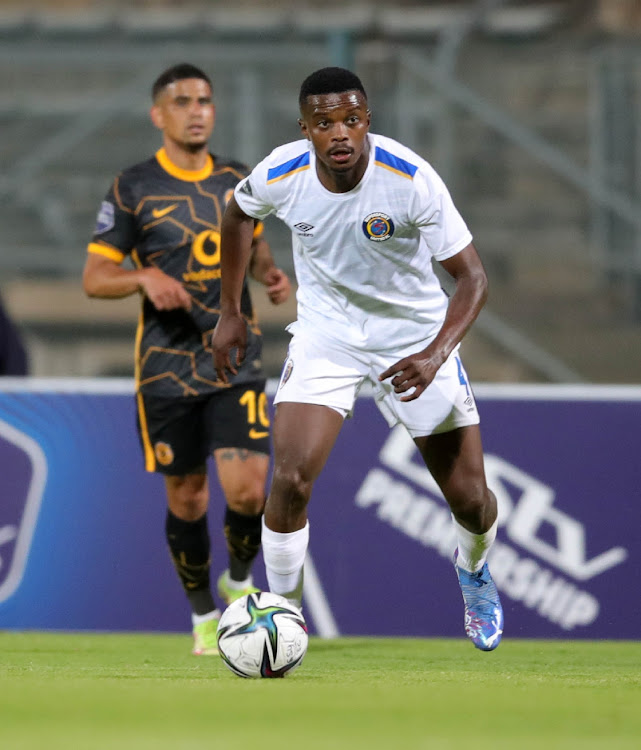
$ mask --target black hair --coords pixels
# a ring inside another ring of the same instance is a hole
[[[346,69],[339,67],[326,67],[316,71],[308,76],[302,83],[299,96],[299,106],[303,105],[307,97],[332,93],[341,93],[354,90],[360,91],[367,100],[367,95],[360,79],[357,75]]]
[[[191,78],[195,78],[203,80],[212,88],[212,84],[210,79],[202,70],[191,64],[187,63],[179,63],[167,69],[157,78],[152,87],[152,100],[155,101],[160,93],[169,85],[177,81]]]

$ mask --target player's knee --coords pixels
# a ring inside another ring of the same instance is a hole
[[[445,493],[445,497],[455,517],[460,520],[464,521],[473,533],[483,533],[492,523],[496,514],[495,505],[492,494],[488,489],[486,483],[481,480],[458,483],[449,487]]]
[[[254,491],[236,493],[227,496],[227,504],[229,508],[238,513],[246,515],[254,515],[263,512],[265,501],[265,492],[262,486]]]
[[[185,521],[196,521],[206,513],[208,504],[207,499],[200,496],[180,496],[182,497],[172,499],[169,503],[169,509],[179,518]]]
[[[287,505],[291,509],[301,509],[306,506],[310,496],[313,482],[305,478],[301,472],[297,469],[282,467],[275,467],[270,494],[272,500],[278,499],[279,503]]]
[[[179,518],[186,521],[195,521],[207,512],[209,496],[207,482],[195,481],[188,477],[172,478],[173,481],[167,483],[168,508]]]

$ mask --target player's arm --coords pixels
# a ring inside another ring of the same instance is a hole
[[[444,323],[436,337],[429,347],[441,361],[439,367],[449,356],[454,349],[462,340],[478,316],[487,299],[488,293],[488,280],[480,258],[473,244],[471,243],[454,256],[439,262],[445,271],[452,277],[455,283],[454,292],[450,298]]]
[[[401,401],[411,401],[418,397],[432,381],[438,370],[461,341],[477,317],[487,298],[488,290],[487,276],[474,245],[470,244],[453,256],[439,262],[446,272],[454,279],[455,288],[449,302],[445,320],[435,339],[423,350],[401,360],[393,365],[379,376],[380,381],[392,377],[391,383],[396,393],[405,393]]]
[[[252,252],[255,221],[239,207],[233,196],[226,207],[221,226],[221,282],[220,315],[212,337],[212,347],[216,372],[220,380],[228,382],[227,371],[236,374],[238,366],[244,357],[247,337],[246,323],[241,312],[241,300],[244,281]],[[237,351],[235,364],[231,360],[231,351],[235,347]]]
[[[283,270],[277,267],[272,256],[269,244],[263,238],[259,236],[254,238],[249,266],[249,271],[252,278],[266,286],[269,299],[274,304],[281,304],[287,300],[291,291],[291,284],[288,276]]]
[[[90,297],[109,299],[123,298],[138,292],[144,293],[158,310],[169,310],[181,308],[188,310],[191,308],[191,298],[181,283],[155,267],[148,267],[137,269],[126,269],[115,260],[99,253],[88,252],[83,274],[83,287],[86,294]]]

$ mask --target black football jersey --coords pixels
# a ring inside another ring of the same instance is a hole
[[[159,311],[144,297],[136,340],[136,386],[146,393],[164,397],[205,395],[224,385],[216,377],[210,343],[212,333],[218,319],[220,303],[220,229],[223,212],[236,184],[250,172],[245,165],[210,154],[206,168],[195,172],[181,169],[170,161],[164,149],[160,149],[151,159],[126,169],[116,177],[101,206],[89,251],[122,262],[128,255],[137,267],[155,266],[182,282],[192,299],[192,310]],[[262,340],[245,281],[242,296],[242,312],[248,323],[248,343],[245,359],[236,376],[230,376],[230,383],[241,383],[262,378],[261,359]],[[257,225],[256,236],[263,226]]]

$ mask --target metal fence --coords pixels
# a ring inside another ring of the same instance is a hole
[[[479,325],[497,357],[507,352],[523,366],[520,378],[635,382],[641,372],[641,360],[633,345],[641,317],[641,213],[638,208],[641,178],[639,49],[633,45],[586,38],[562,27],[534,33],[478,33],[479,25],[497,3],[489,2],[438,30],[359,33],[358,28],[329,28],[322,34],[290,28],[285,39],[272,28],[264,33],[194,33],[193,29],[96,31],[6,33],[0,44],[0,222],[0,270],[3,288],[26,279],[78,280],[97,207],[116,171],[151,154],[159,142],[148,118],[150,85],[162,68],[185,59],[203,67],[213,76],[218,113],[212,149],[253,164],[276,145],[297,138],[297,89],[303,77],[318,66],[337,63],[353,65],[362,77],[372,102],[374,130],[399,139],[429,159],[444,177],[471,228],[491,276],[491,301]],[[267,225],[279,263],[291,269],[288,235],[276,221]],[[595,342],[604,355],[594,357]]]

